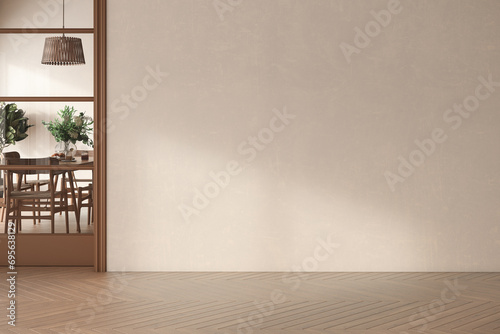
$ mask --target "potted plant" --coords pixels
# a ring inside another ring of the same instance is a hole
[[[66,106],[58,112],[59,118],[49,122],[42,121],[42,123],[54,137],[58,145],[56,146],[56,150],[64,153],[67,159],[69,155],[72,158],[72,150],[76,151],[76,142],[80,141],[86,145],[93,147],[93,141],[90,137],[93,121],[91,117],[85,115],[84,111],[79,113],[74,107]]]
[[[27,132],[28,129],[34,125],[28,125],[28,117],[25,117],[25,113],[22,109],[18,109],[16,104],[13,103],[9,104],[5,104],[4,102],[0,102],[0,156],[5,148],[10,145],[15,145],[15,143],[26,139],[28,135]]]

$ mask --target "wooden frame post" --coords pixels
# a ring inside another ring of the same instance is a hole
[[[105,272],[107,268],[106,251],[106,145],[106,45],[106,16],[107,0],[94,0],[94,96],[95,99],[94,108],[95,121],[94,132],[97,135],[95,149],[95,162],[94,207],[96,218],[94,223],[95,247],[95,262],[94,267],[96,272]]]

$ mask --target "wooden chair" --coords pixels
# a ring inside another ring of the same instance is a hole
[[[73,174],[75,183],[82,182],[80,183],[89,182],[93,182],[93,179],[82,179],[76,178],[76,177],[73,171]],[[84,152],[84,150],[77,150],[75,154],[75,157],[80,157],[82,156],[82,152]],[[88,150],[90,151],[85,151],[88,152],[89,159],[94,157],[94,151],[92,150]]]
[[[28,186],[25,187],[32,186],[37,189],[35,190],[40,190],[41,186],[47,185],[49,184],[49,180],[44,179],[40,179],[40,174],[37,174],[37,178],[28,180],[26,176],[25,175],[24,180],[20,180]],[[12,151],[10,152],[5,152],[4,154],[4,158],[7,159],[20,159],[21,157],[18,151]]]
[[[51,224],[51,233],[54,233],[55,217],[56,213],[64,211],[66,215],[66,233],[69,233],[68,192],[66,188],[66,177],[67,171],[63,171],[49,170],[47,171],[23,169],[24,170],[6,171],[6,191],[5,195],[6,211],[6,232],[8,223],[10,220],[14,221],[16,233],[22,229],[21,221],[28,218],[50,220]],[[42,191],[37,190],[29,191],[21,191],[21,182],[15,188],[13,178],[16,174],[20,180],[27,175],[36,175],[39,174],[49,174],[48,191]],[[35,165],[59,165],[58,160],[53,158],[38,158],[36,159],[6,159],[6,165],[19,165],[28,167]],[[62,177],[62,189],[57,191],[55,180],[56,176]],[[38,212],[40,215],[27,216],[21,214],[26,211],[33,212]],[[77,231],[80,232],[79,222],[77,220]],[[47,215],[42,215],[43,211],[51,213]],[[43,201],[44,206],[38,205]]]
[[[94,211],[93,208],[93,184],[89,183],[86,187],[78,187],[78,197],[79,203],[78,207],[80,213],[82,207],[88,207],[88,218],[87,216],[88,225],[94,221],[93,216]],[[93,182],[93,179],[81,179],[75,178],[75,182],[78,184],[80,182]],[[89,149],[88,153],[88,157],[93,159],[94,155],[94,151]],[[77,150],[76,155],[77,157],[81,157],[83,150]],[[87,201],[87,204],[82,202]]]
[[[88,186],[84,187],[78,187],[78,206],[79,217],[81,217],[81,210],[84,206],[88,208],[88,214],[87,221],[89,226],[91,222],[91,219],[93,222],[93,186],[94,185],[90,184]],[[85,203],[83,202],[88,201]]]
[[[40,174],[37,174],[36,179],[32,179],[28,180],[26,175],[25,174],[24,179],[18,180],[16,181],[18,182],[22,182],[21,187],[22,190],[35,190],[40,191],[42,186],[48,186],[49,182],[49,180],[44,179],[40,179]],[[18,151],[12,151],[10,152],[6,152],[3,154],[5,159],[20,159],[21,157]],[[34,219],[32,223],[36,224],[36,219]],[[39,223],[42,220],[38,219]],[[16,187],[16,184],[14,184],[14,187]],[[3,220],[3,215],[2,217],[2,222]]]
[[[92,220],[93,223],[93,184],[92,186],[93,178],[87,179],[81,178],[77,178],[74,171],[72,171],[73,180],[74,184],[74,188],[78,190],[77,195],[77,202],[76,209],[79,211],[78,216],[81,217],[81,211],[82,207],[88,207],[88,226]],[[81,157],[83,150],[77,150],[74,157]],[[88,154],[89,158],[94,158],[94,151],[89,149]],[[79,186],[80,183],[88,183],[88,186]]]
[[[1,171],[0,184],[1,182],[0,188],[1,186],[1,197],[0,202],[1,212],[0,221],[4,223],[5,217],[6,202],[4,197],[5,191],[4,173],[5,172]],[[22,182],[20,186],[22,191],[33,190],[34,190],[35,185],[33,184],[22,183],[23,180],[18,179],[16,183],[14,183],[14,187],[18,188],[17,187],[17,183]],[[14,152],[7,152],[3,153],[4,159],[8,159],[15,158],[17,159],[20,158],[20,154],[18,152],[12,151]],[[36,224],[36,220],[34,219],[33,221],[35,225]]]

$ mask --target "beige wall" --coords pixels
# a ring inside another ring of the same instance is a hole
[[[351,271],[500,271],[499,191],[500,89],[500,1],[441,1],[225,0],[169,0],[161,1],[109,0],[109,66],[108,257],[110,270],[278,271],[292,270]]]

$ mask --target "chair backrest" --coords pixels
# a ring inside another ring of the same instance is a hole
[[[4,152],[3,155],[6,162],[7,160],[8,159],[20,159],[20,153],[16,151],[12,151],[10,152]],[[3,186],[3,176],[4,174],[2,172],[2,188]],[[7,162],[6,163],[7,165]],[[18,181],[19,183],[19,180]]]
[[[42,166],[55,165],[59,165],[59,161],[55,158],[49,157],[51,158],[6,158],[6,165],[11,165],[32,166]],[[21,170],[10,171],[15,174],[48,174],[50,171],[42,170],[34,170],[25,169]]]
[[[16,151],[11,151],[13,152],[4,152],[3,154],[5,159],[20,159],[21,157],[20,158],[20,153]]]

